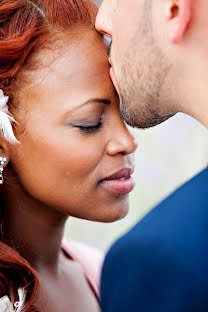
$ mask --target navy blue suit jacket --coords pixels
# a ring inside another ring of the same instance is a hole
[[[101,284],[101,305],[104,312],[197,312],[208,311],[208,169],[206,169],[179,189],[154,209],[126,235],[116,242],[107,255],[104,265]]]

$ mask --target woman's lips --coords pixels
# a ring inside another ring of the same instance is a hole
[[[129,193],[133,190],[135,186],[135,182],[132,176],[130,175],[134,172],[133,171],[132,169],[122,169],[122,170],[104,179],[100,182],[100,185],[104,187],[109,191],[120,195],[125,195]]]

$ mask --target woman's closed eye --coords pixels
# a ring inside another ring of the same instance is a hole
[[[108,100],[102,99],[97,99],[95,100],[91,100],[85,103],[78,108],[70,112],[70,113],[68,121],[66,118],[67,123],[65,124],[69,124],[78,129],[80,132],[88,134],[92,134],[97,132],[101,130],[103,126],[104,122],[106,108],[107,104],[108,106],[112,103]]]
[[[86,124],[74,125],[75,127],[80,129],[83,132],[89,133],[93,133],[97,132],[103,127],[103,123],[102,118],[101,118],[98,123],[94,124]]]

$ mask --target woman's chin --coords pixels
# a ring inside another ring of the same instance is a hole
[[[109,223],[118,221],[124,218],[128,214],[129,210],[129,202],[126,203],[121,205],[114,207],[116,206],[109,207],[107,210],[100,219],[99,222]]]
[[[92,205],[87,206],[85,210],[85,214],[84,215],[82,210],[79,214],[76,210],[72,214],[69,210],[65,210],[65,215],[66,215],[80,219],[96,222],[109,223],[121,220],[122,219],[128,214],[129,210],[129,200],[128,196],[121,196],[123,197],[118,200],[118,199],[112,203],[113,202],[102,203],[102,201],[100,201],[100,205],[96,205],[96,209],[94,204]]]

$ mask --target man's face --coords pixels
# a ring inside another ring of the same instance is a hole
[[[174,114],[166,108],[163,102],[165,85],[166,80],[171,66],[155,40],[152,22],[154,0],[104,0],[97,17],[96,26],[97,30],[108,35],[112,38],[112,43],[110,55],[110,59],[113,69],[111,75],[121,100],[121,112],[127,123],[134,127],[145,128],[153,126],[162,122]]]

